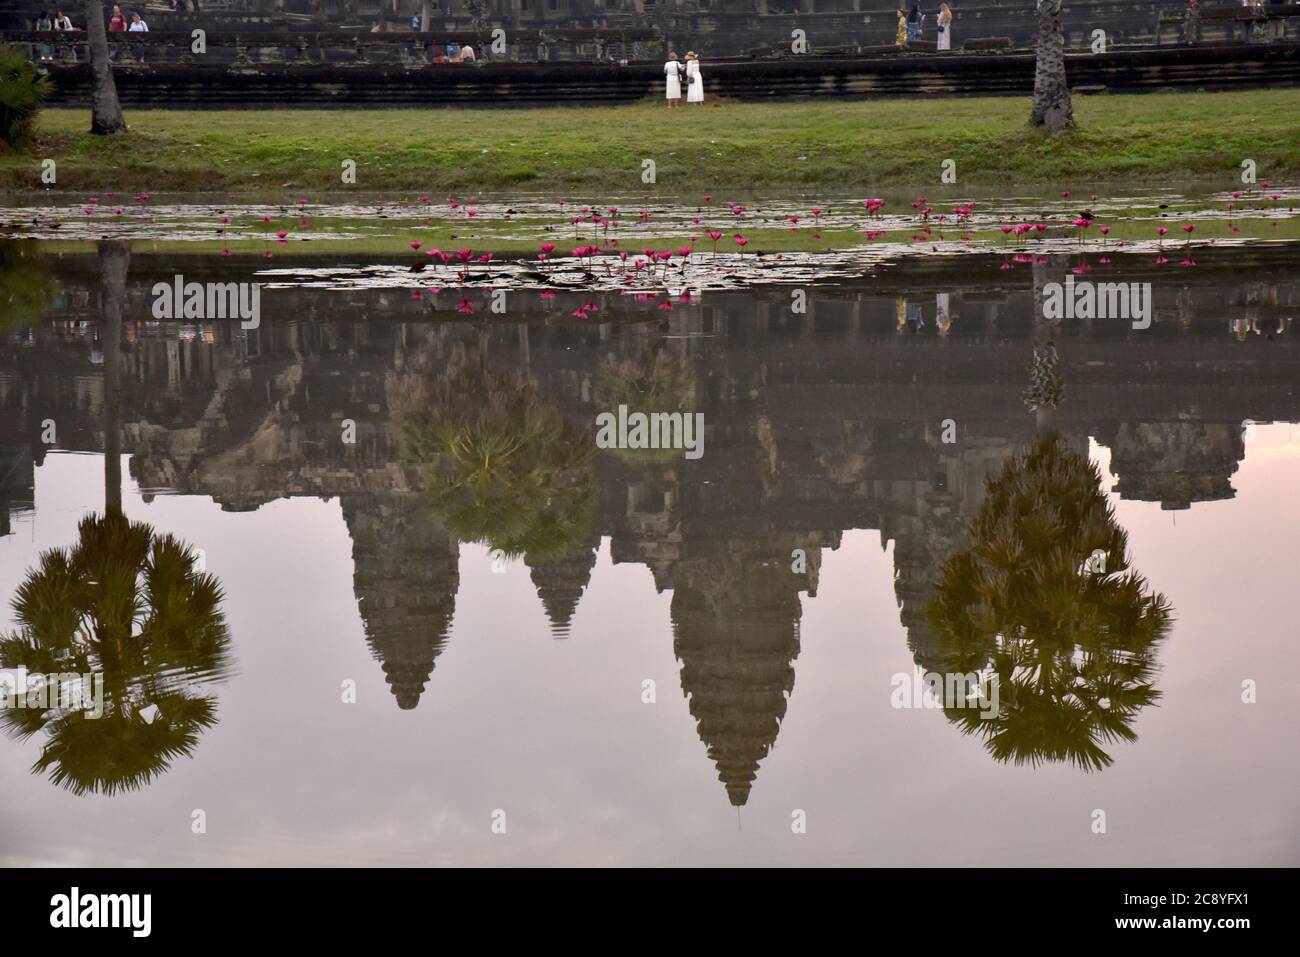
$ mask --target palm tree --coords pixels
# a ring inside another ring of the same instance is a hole
[[[100,242],[98,247],[101,283],[103,296],[104,384],[104,419],[105,511],[110,514],[121,514],[121,452],[120,427],[121,357],[122,314],[126,296],[126,282],[130,258],[130,242],[123,240]]]
[[[554,407],[541,403],[532,387],[518,376],[496,374],[479,363],[454,369],[445,380],[401,400],[397,408],[403,461],[423,474],[432,510],[461,541],[482,542],[511,556],[525,555],[530,563],[554,561],[583,547],[595,509],[595,483],[591,468],[592,438],[570,425]]]
[[[621,358],[609,357],[599,368],[594,394],[596,408],[616,411],[620,405],[626,405],[629,409],[646,413],[692,414],[695,383],[693,370],[687,361],[667,348],[657,346],[638,350],[638,354]],[[615,454],[630,462],[648,464],[666,464],[681,457],[680,449],[616,449]]]
[[[1032,267],[1034,306],[1032,321],[1033,358],[1030,369],[1030,383],[1022,393],[1022,397],[1029,411],[1035,415],[1037,429],[1040,435],[1054,431],[1056,409],[1062,400],[1064,391],[1055,339],[1061,320],[1046,318],[1045,290],[1050,278],[1050,263],[1037,261],[1046,257],[1037,257]]]
[[[12,604],[19,631],[0,640],[0,665],[45,674],[91,674],[103,684],[103,714],[60,707],[57,701],[6,709],[1,719],[11,735],[22,738],[44,731],[47,740],[32,770],[36,775],[48,771],[53,782],[73,792],[110,794],[142,787],[164,772],[175,758],[191,753],[201,732],[216,722],[215,698],[195,693],[199,685],[225,677],[229,642],[218,581],[198,568],[194,551],[171,535],[157,535],[148,524],[130,521],[119,513],[86,516],[79,525],[77,543],[70,549],[47,550],[16,591]]]
[[[1037,439],[986,485],[984,501],[969,531],[971,546],[945,560],[928,611],[941,651],[922,662],[930,671],[946,674],[990,673],[996,676],[999,701],[996,715],[962,705],[945,707],[945,713],[967,733],[979,734],[997,760],[1037,765],[1047,761],[1066,761],[1085,770],[1098,770],[1112,763],[1103,743],[1136,738],[1130,726],[1138,711],[1160,698],[1154,686],[1155,652],[1171,626],[1171,609],[1163,595],[1149,593],[1145,579],[1129,569],[1126,532],[1117,524],[1097,466],[1066,447],[1055,429],[1055,413],[1065,393],[1055,341],[1060,321],[1045,318],[1044,299],[1051,263],[1034,262],[1033,359],[1023,401],[1036,418]]]
[[[0,242],[0,333],[15,332],[35,324],[47,315],[59,286],[50,271],[36,241],[22,240]]]
[[[1036,64],[1031,125],[1046,128],[1049,133],[1058,134],[1074,128],[1071,98],[1065,68],[1064,40],[1061,19],[1063,0],[1036,0],[1039,27],[1036,50]]]
[[[995,759],[1023,764],[1064,761],[1086,770],[1098,770],[1112,763],[1104,743],[1135,740],[1131,725],[1139,710],[1157,701],[1155,652],[1170,627],[1171,609],[1164,597],[1150,592],[1143,577],[1130,569],[1126,538],[1101,487],[1098,467],[1066,448],[1057,435],[1048,433],[1014,459],[987,485],[986,498],[970,529],[971,546],[945,561],[929,611],[942,651],[924,663],[930,670],[954,675],[990,670],[998,680],[997,714],[958,705],[944,711],[966,733],[980,734]]]
[[[92,104],[92,135],[108,135],[127,132],[128,128],[125,122],[117,92],[107,44],[103,0],[86,0],[85,11],[89,51],[93,75]]]

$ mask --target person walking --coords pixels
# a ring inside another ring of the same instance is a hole
[[[134,33],[145,33],[149,32],[149,28],[139,13],[134,13],[127,31]],[[143,64],[145,61],[145,47],[143,43],[136,41],[133,45],[133,50],[138,62]]]
[[[703,87],[703,80],[698,56],[692,51],[686,54],[686,74],[688,87],[687,92],[687,103],[702,103],[704,98]]]
[[[119,6],[115,4],[112,9],[112,13],[109,19],[108,26],[109,32],[127,32],[127,21]]]
[[[937,50],[951,50],[951,25],[953,18],[951,10],[946,2],[940,4],[940,11],[937,18]]]
[[[668,61],[664,64],[664,72],[666,79],[666,97],[669,109],[680,104],[681,94],[681,66],[675,52],[670,52]]]
[[[908,26],[905,12],[900,8],[897,12],[897,21],[896,44],[899,48],[905,48],[907,44],[908,34]]]
[[[924,17],[919,8],[919,2],[914,2],[907,18],[907,38],[909,42],[921,40],[922,28]]]

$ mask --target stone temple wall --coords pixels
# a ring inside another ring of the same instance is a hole
[[[811,53],[894,44],[898,0],[182,0],[177,11],[159,0],[135,4],[128,0],[123,9],[142,11],[153,30],[234,29],[380,31],[411,32],[411,19],[428,12],[428,32],[435,36],[477,32],[484,47],[493,30],[535,31],[652,29],[673,46],[696,50],[707,58],[750,55],[756,52],[790,51],[794,31],[802,31]],[[1171,36],[1186,7],[1186,0],[1067,0],[1063,15],[1068,46],[1086,48],[1095,30],[1104,30],[1108,44],[1149,43],[1160,38],[1162,18]],[[969,40],[1005,38],[1021,48],[1032,44],[1036,31],[1035,0],[972,0],[952,3],[954,48]],[[1234,0],[1202,0],[1205,24],[1212,37],[1224,32],[1248,39],[1252,27],[1242,19],[1227,25],[1221,17],[1241,17],[1242,7]],[[6,21],[6,29],[25,28],[46,5],[36,0],[17,0],[17,13]],[[932,44],[939,0],[925,0],[920,7],[927,16],[923,39]],[[1263,7],[1270,13],[1300,13],[1294,0],[1273,1]],[[72,12],[75,20],[83,19],[79,3]]]

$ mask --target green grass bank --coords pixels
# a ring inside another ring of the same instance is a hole
[[[1261,178],[1293,179],[1300,174],[1300,89],[1216,93],[1171,93],[1076,97],[1077,133],[1053,140],[1028,128],[1028,98],[976,98],[750,104],[720,102],[670,111],[658,102],[626,106],[531,109],[128,111],[129,135],[110,138],[91,137],[88,110],[48,109],[39,118],[36,147],[27,155],[0,154],[0,190],[41,190],[41,159],[57,160],[57,190],[138,192],[299,190],[345,192],[421,191],[436,195],[515,192],[599,195],[691,195],[711,190],[750,195],[795,191],[840,193],[938,184],[943,159],[955,160],[959,185],[989,189],[1031,185],[1178,185],[1190,179],[1235,178],[1243,159],[1255,159]],[[346,159],[356,162],[356,185],[343,184],[341,172]],[[643,184],[643,160],[655,162],[655,183]]]

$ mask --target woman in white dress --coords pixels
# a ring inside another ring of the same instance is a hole
[[[947,3],[941,3],[938,18],[937,50],[951,50],[951,33],[952,13]]]
[[[704,98],[703,89],[703,80],[698,56],[693,52],[687,52],[686,74],[688,86],[687,91],[687,103],[702,103]]]
[[[679,105],[681,96],[680,73],[681,68],[675,53],[669,53],[669,59],[664,66],[664,71],[666,78],[666,98],[669,108]]]

